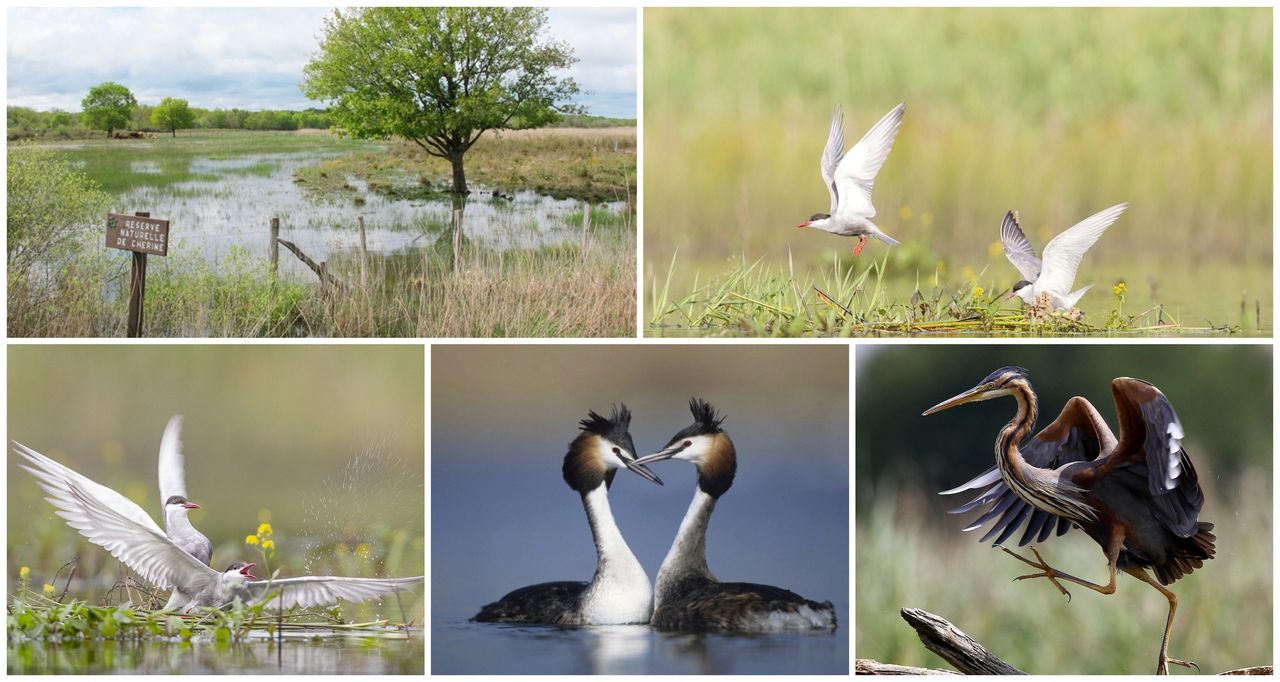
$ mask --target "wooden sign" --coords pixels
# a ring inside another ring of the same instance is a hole
[[[109,214],[106,232],[106,246],[138,253],[167,256],[169,221],[133,215]]]

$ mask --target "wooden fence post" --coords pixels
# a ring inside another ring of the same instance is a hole
[[[273,276],[278,274],[278,265],[279,247],[278,243],[279,233],[279,217],[273,217],[270,221],[270,232],[269,255]]]
[[[585,257],[587,253],[589,244],[589,234],[591,222],[591,203],[588,201],[584,201],[583,208],[584,213],[583,217],[581,254]]]
[[[455,204],[452,214],[452,218],[454,230],[454,242],[453,246],[454,264],[454,271],[459,272],[461,264],[462,232],[462,224],[463,210],[461,206]]]
[[[360,260],[360,279],[362,289],[367,291],[368,287],[368,260],[367,253],[366,234],[363,216],[357,216],[360,250],[359,254]]]

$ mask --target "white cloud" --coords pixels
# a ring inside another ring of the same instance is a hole
[[[108,79],[123,82],[142,103],[154,103],[167,96],[183,97],[200,107],[282,108],[297,109],[316,105],[299,91],[304,66],[316,49],[323,22],[332,9],[314,8],[29,8],[8,10],[8,49],[7,100],[10,105],[76,110],[90,87]],[[596,114],[635,117],[637,32],[634,10],[556,8],[550,11],[550,29],[555,36],[572,44],[580,61],[568,73],[589,93],[580,101]]]

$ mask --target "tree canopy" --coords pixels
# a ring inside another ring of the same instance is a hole
[[[188,100],[166,97],[161,102],[152,112],[151,119],[154,126],[166,130],[170,130],[176,138],[176,130],[180,128],[189,128],[193,126],[195,118],[193,113],[189,107]]]
[[[109,81],[92,88],[82,101],[82,118],[88,126],[106,131],[109,138],[115,129],[124,127],[129,123],[133,110],[137,103],[133,95],[124,85]]]
[[[350,135],[369,138],[404,137],[431,154],[451,161],[454,192],[467,192],[463,156],[484,132],[495,129],[539,127],[555,120],[560,113],[578,113],[582,110],[569,102],[579,90],[574,80],[556,75],[577,61],[567,44],[547,37],[547,10],[527,7],[378,7],[336,11],[326,21],[319,52],[306,67],[303,89],[309,98],[330,102],[334,123]]]

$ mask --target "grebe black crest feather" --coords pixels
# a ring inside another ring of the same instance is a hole
[[[592,410],[587,417],[579,422],[581,433],[571,442],[563,463],[562,472],[566,484],[579,493],[585,494],[596,488],[602,483],[610,487],[617,470],[606,466],[600,459],[595,449],[601,438],[633,454],[635,447],[629,431],[631,414],[625,403],[613,406],[611,415],[607,418]]]

